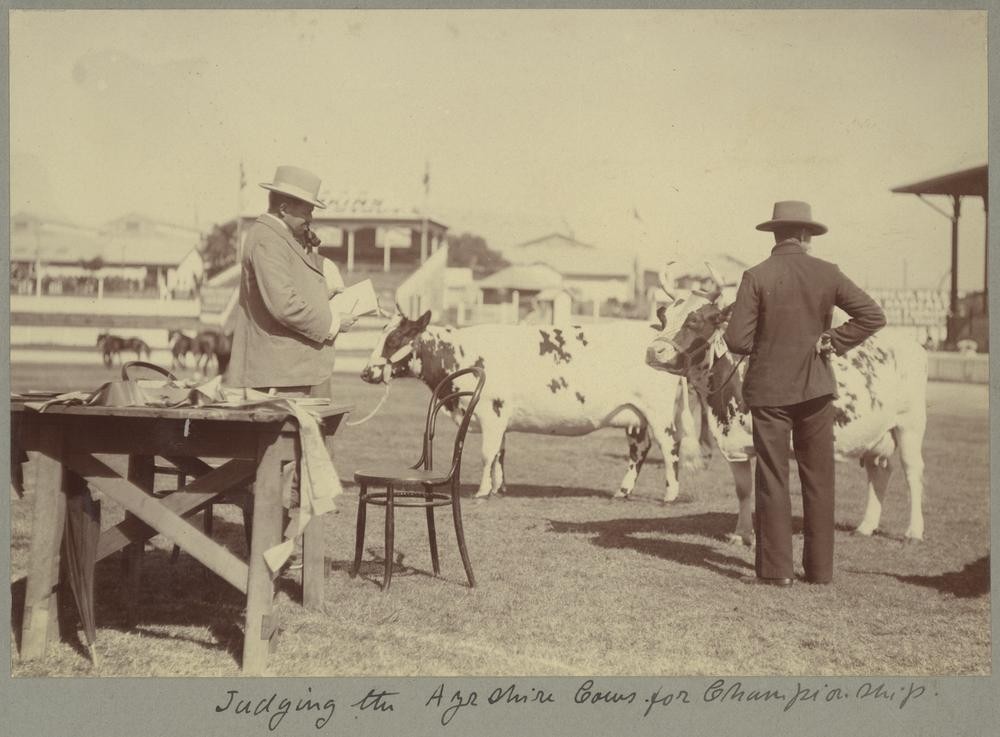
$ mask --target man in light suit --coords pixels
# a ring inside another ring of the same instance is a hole
[[[329,384],[334,362],[334,341],[339,333],[350,329],[357,318],[349,314],[332,314],[328,301],[343,285],[338,276],[329,287],[324,271],[324,259],[315,250],[315,236],[307,229],[314,209],[326,207],[318,198],[320,179],[309,171],[292,166],[279,166],[272,182],[259,185],[270,191],[268,211],[259,217],[247,232],[242,251],[242,269],[228,381],[234,387],[248,387],[286,397],[329,396]],[[293,509],[300,504],[299,478],[296,467],[291,483],[288,503]],[[301,568],[300,540],[296,540],[296,549],[290,560],[289,568]]]
[[[724,338],[731,352],[750,356],[742,393],[753,417],[753,440],[757,456],[755,482],[756,577],[746,582],[788,586],[793,580],[791,505],[788,484],[789,442],[792,438],[802,486],[805,578],[810,583],[829,584],[833,577],[834,529],[834,454],[832,400],[836,395],[836,384],[827,355],[833,350],[840,356],[886,325],[881,307],[831,263],[809,256],[812,236],[828,232],[826,226],[812,220],[811,207],[803,201],[775,202],[772,219],[757,226],[758,230],[774,232],[775,245],[769,258],[744,273]],[[833,306],[843,309],[852,319],[831,330]]]
[[[332,372],[334,344],[337,335],[353,326],[355,318],[348,314],[332,315],[329,308],[331,293],[324,276],[323,259],[305,240],[314,207],[326,207],[317,197],[321,179],[306,170],[289,166],[280,166],[272,182],[260,184],[270,191],[268,212],[259,217],[247,232],[242,253],[242,271],[230,366],[229,383],[237,387],[250,387],[267,391],[273,389],[279,394],[306,396],[324,391]]]

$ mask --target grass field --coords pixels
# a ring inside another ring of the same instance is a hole
[[[990,670],[988,417],[986,386],[931,384],[926,457],[925,543],[903,544],[909,506],[901,473],[892,477],[881,534],[866,539],[849,533],[864,509],[865,475],[855,464],[838,466],[836,582],[827,588],[799,583],[787,590],[745,586],[737,579],[752,572],[752,551],[721,541],[736,521],[731,475],[716,454],[707,470],[682,476],[682,502],[662,505],[663,465],[657,450],[652,452],[630,503],[609,500],[626,469],[625,434],[610,430],[575,439],[512,434],[507,441],[507,497],[463,506],[467,538],[478,587],[467,589],[448,514],[438,515],[442,578],[432,578],[423,514],[415,509],[397,512],[397,567],[389,593],[380,592],[382,515],[370,512],[365,567],[357,580],[346,575],[353,554],[356,490],[350,480],[356,468],[387,460],[415,461],[427,389],[414,381],[397,381],[382,412],[366,424],[341,429],[335,462],[346,488],[338,513],[327,518],[328,581],[324,613],[304,611],[297,577],[287,573],[280,579],[277,603],[283,630],[270,668],[273,675],[895,675],[984,674]],[[242,597],[185,555],[171,566],[169,541],[155,537],[147,551],[136,626],[126,626],[118,561],[111,557],[98,566],[99,672],[81,655],[75,611],[64,605],[64,638],[40,661],[12,663],[14,676],[226,676],[239,674]],[[12,389],[93,387],[112,376],[100,367],[13,366]],[[11,501],[12,580],[25,574],[33,490],[29,463],[26,497]],[[352,376],[335,377],[336,396],[356,404],[355,418],[367,414],[383,393]],[[215,531],[238,555],[246,555],[238,510],[219,507]],[[479,477],[478,436],[470,435],[463,471],[464,494],[471,497]],[[105,526],[119,520],[111,503],[105,503]]]

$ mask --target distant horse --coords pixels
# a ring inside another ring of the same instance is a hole
[[[105,332],[98,335],[96,345],[101,354],[104,365],[109,368],[113,365],[116,356],[120,365],[121,362],[121,352],[125,346],[125,342],[120,336],[114,335]]]
[[[220,333],[216,349],[217,370],[220,375],[226,374],[231,356],[231,337],[227,335]]]
[[[217,373],[221,375],[225,372],[228,366],[231,354],[231,340],[228,336],[216,330],[201,330],[194,339],[194,349],[196,357],[196,370],[207,373],[210,362],[214,358],[216,363]]]
[[[142,354],[144,354],[147,361],[150,359],[150,349],[147,343],[140,338],[135,336],[126,339],[123,343],[123,350],[132,351],[136,352],[136,360],[142,360]]]
[[[197,358],[195,339],[191,338],[179,330],[169,330],[168,335],[172,357],[172,368],[186,368],[188,354],[193,355]]]

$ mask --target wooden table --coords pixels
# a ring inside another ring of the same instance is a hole
[[[48,638],[56,634],[56,587],[58,582],[60,543],[65,522],[67,493],[88,493],[87,484],[127,510],[125,521],[102,532],[98,549],[98,560],[131,545],[134,549],[156,534],[162,534],[247,596],[243,673],[254,676],[263,672],[278,629],[273,609],[274,580],[262,552],[281,542],[283,531],[281,464],[295,459],[298,431],[293,415],[268,407],[210,408],[95,407],[52,405],[42,413],[11,397],[11,438],[26,450],[40,452],[33,516],[20,657],[28,659],[44,655]],[[245,563],[183,518],[219,499],[229,490],[253,481],[253,509],[249,564]],[[322,517],[314,517],[306,529],[303,544],[303,606],[318,609],[323,602],[324,569]],[[153,494],[154,457],[163,457],[195,479],[178,491],[161,497]],[[351,409],[350,405],[333,405],[309,407],[321,417],[320,425],[329,451],[338,425]],[[203,458],[224,459],[222,465],[213,469]]]

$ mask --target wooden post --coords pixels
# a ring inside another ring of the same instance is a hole
[[[988,196],[983,196],[985,224],[984,225],[984,264],[983,309],[983,314],[988,316],[989,308],[988,296],[989,274],[989,223]]]
[[[354,272],[355,246],[355,231],[352,229],[347,231],[347,272]]]
[[[961,200],[958,195],[953,195],[953,215],[951,221],[951,272],[949,306],[948,344],[954,346],[957,340],[959,327],[958,318],[958,229],[959,224]]]
[[[41,657],[45,652],[49,636],[58,634],[58,602],[57,593],[60,547],[65,522],[66,498],[63,490],[64,472],[59,460],[62,450],[62,436],[57,428],[49,426],[41,429],[40,450],[29,554],[29,568],[26,590],[22,628],[21,659],[26,660]]]
[[[282,513],[280,433],[276,429],[264,428],[258,446],[258,465],[254,490],[254,504],[248,580],[245,634],[243,653],[243,671],[245,675],[261,675],[265,669],[270,646],[277,633],[277,627],[273,612],[274,578],[267,565],[263,553],[280,542]]]

